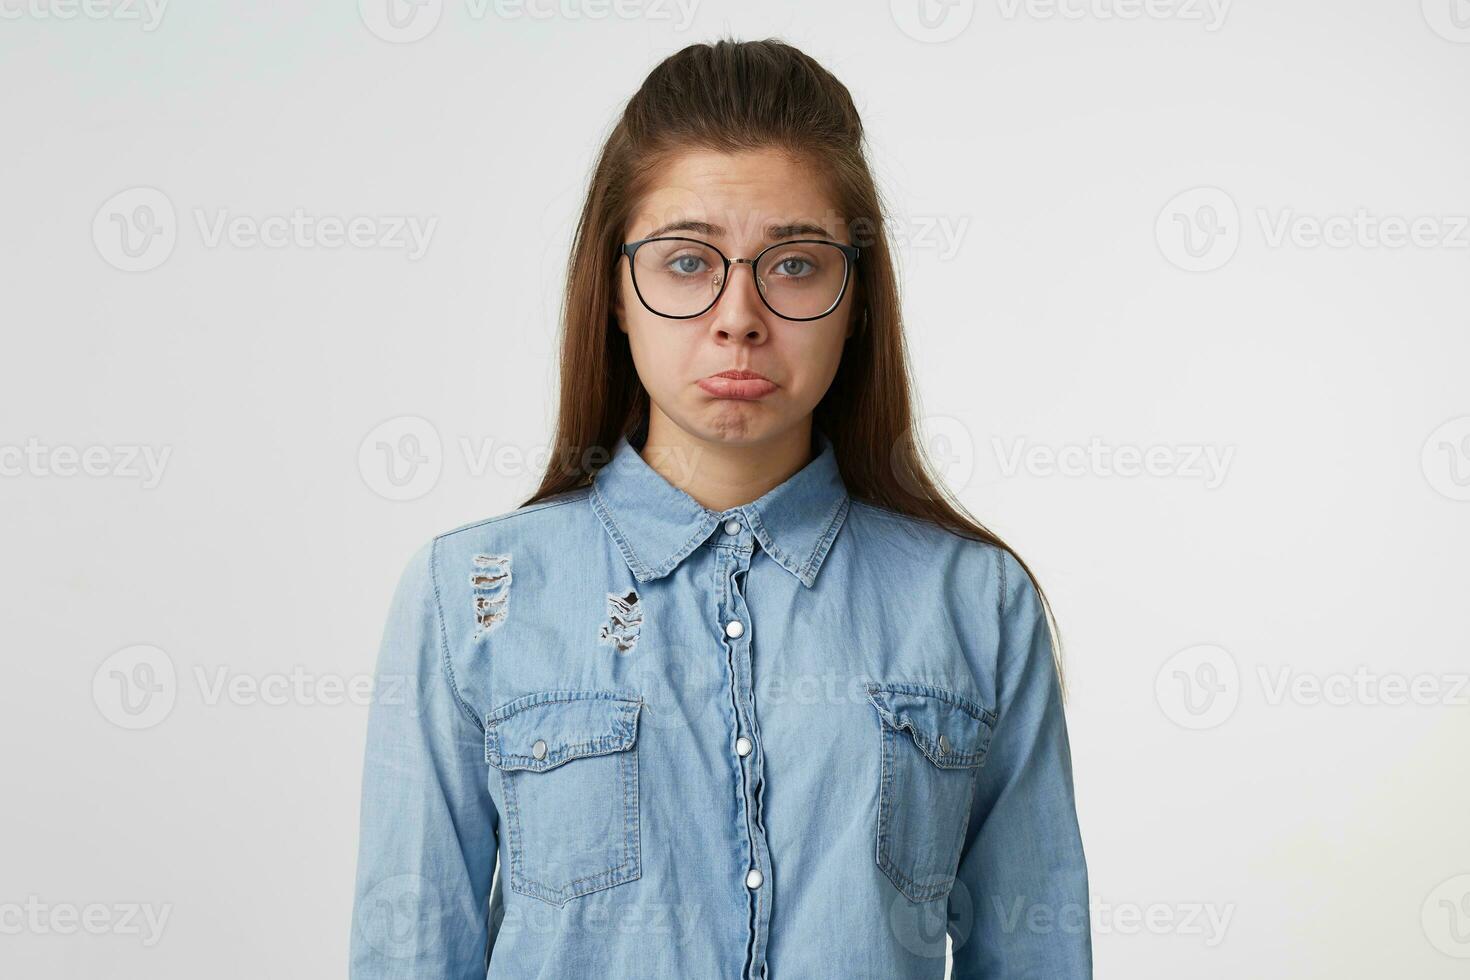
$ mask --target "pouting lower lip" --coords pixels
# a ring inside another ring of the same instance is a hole
[[[747,399],[759,398],[775,390],[777,385],[765,378],[740,379],[715,376],[700,381],[699,385],[706,392],[716,397]]]

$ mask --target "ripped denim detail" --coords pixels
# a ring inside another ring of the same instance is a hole
[[[599,642],[613,645],[621,653],[630,653],[638,642],[643,622],[643,612],[640,598],[635,590],[622,595],[610,593],[606,596],[608,619],[599,629]]]
[[[477,627],[476,636],[482,635],[505,621],[508,610],[508,602],[511,579],[511,555],[477,555],[473,558],[475,569],[471,577],[474,600],[474,610]]]

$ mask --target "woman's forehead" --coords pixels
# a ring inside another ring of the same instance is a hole
[[[802,236],[834,237],[846,226],[830,196],[826,180],[809,165],[782,152],[770,150],[744,151],[732,154],[703,149],[682,151],[664,164],[652,177],[633,214],[632,227],[641,237],[680,233],[732,241],[772,240]]]

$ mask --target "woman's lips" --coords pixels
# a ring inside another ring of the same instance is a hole
[[[776,389],[777,385],[757,373],[748,371],[726,371],[700,380],[698,384],[707,393],[717,398],[753,400],[763,397]]]

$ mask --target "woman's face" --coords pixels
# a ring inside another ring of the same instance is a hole
[[[805,423],[833,380],[851,324],[856,290],[855,267],[840,304],[828,316],[796,322],[779,317],[762,303],[750,264],[731,264],[728,283],[714,308],[692,319],[673,319],[650,312],[635,293],[630,261],[620,261],[615,311],[619,328],[628,335],[636,371],[652,402],[652,409],[696,439],[739,446],[759,445]],[[765,247],[781,240],[820,239],[848,244],[845,224],[834,208],[819,177],[781,152],[764,150],[732,154],[693,149],[673,158],[635,211],[623,241],[672,235],[708,241],[730,258],[753,258]],[[639,285],[652,301],[655,276],[687,277],[721,272],[710,268],[696,247],[663,248],[654,242],[639,251]],[[776,285],[783,274],[811,274],[794,245],[789,265],[778,248],[765,258],[782,264],[766,270],[767,290],[807,288],[799,284]],[[768,380],[736,381],[713,377],[729,371],[749,371]],[[681,281],[678,287],[697,297],[700,288]]]

